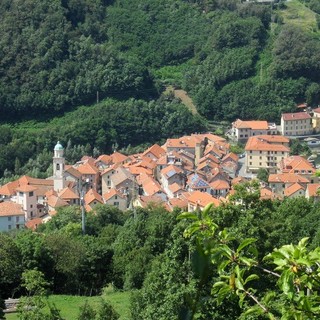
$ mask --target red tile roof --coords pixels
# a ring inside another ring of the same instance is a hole
[[[282,114],[282,117],[284,121],[291,121],[300,120],[311,119],[311,117],[308,113],[304,112],[299,112],[297,113],[286,113]]]
[[[287,198],[288,197],[292,195],[300,190],[303,190],[304,192],[305,188],[303,186],[298,183],[295,183],[290,186],[286,188],[285,187],[284,194]]]
[[[243,121],[239,119],[233,123],[233,127],[240,129],[241,128],[246,128],[254,130],[266,130],[268,129],[268,125],[267,121]]]
[[[289,152],[290,150],[289,148],[281,144],[274,144],[270,143],[266,140],[257,136],[252,136],[254,137],[249,137],[245,149],[247,151],[274,151]]]
[[[309,180],[306,178],[300,175],[287,173],[284,173],[280,174],[270,174],[268,180],[269,183],[297,183],[295,182],[302,183],[309,183]]]
[[[220,205],[220,201],[214,197],[209,194],[205,192],[197,191],[193,191],[195,192],[191,192],[191,194],[188,198],[188,203],[191,203],[195,205],[198,205],[203,208],[204,207],[209,204],[212,203],[216,206],[218,206]]]
[[[18,204],[11,201],[3,201],[5,202],[0,202],[0,217],[23,215],[24,216],[25,214],[21,206],[21,205]]]
[[[91,205],[89,204],[96,200],[102,204],[103,204],[103,199],[101,195],[93,189],[91,189],[85,194],[84,199],[86,205]]]

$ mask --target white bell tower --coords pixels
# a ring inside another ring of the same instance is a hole
[[[58,192],[65,188],[64,178],[65,160],[63,156],[64,154],[64,148],[60,143],[59,140],[54,148],[53,167],[54,191]]]

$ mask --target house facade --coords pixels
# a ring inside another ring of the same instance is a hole
[[[313,133],[313,129],[312,118],[309,113],[303,112],[300,112],[296,113],[286,113],[282,114],[281,119],[281,129],[282,135],[287,136],[296,136],[309,135]]]

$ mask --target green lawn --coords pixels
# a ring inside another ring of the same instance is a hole
[[[306,7],[304,4],[297,0],[286,1],[286,6],[287,6],[286,10],[280,10],[280,12],[284,20],[284,23],[298,26],[307,31],[312,32],[317,32],[316,15],[313,11]]]
[[[98,296],[92,297],[74,296],[64,295],[52,295],[48,298],[50,302],[54,303],[61,312],[62,317],[67,320],[76,320],[79,312],[79,307],[84,304],[85,300],[88,300],[89,304],[93,306],[98,306],[101,297]],[[130,292],[107,292],[102,296],[106,301],[110,302],[115,309],[120,315],[120,320],[125,320],[129,319]],[[6,315],[6,320],[18,320],[18,314],[15,313]]]

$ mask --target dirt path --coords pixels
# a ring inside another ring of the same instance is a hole
[[[192,99],[188,96],[187,92],[181,89],[175,89],[171,86],[168,86],[165,92],[168,93],[173,92],[175,97],[180,99],[184,105],[186,105],[193,114],[197,114],[198,113],[196,107],[193,103]]]

